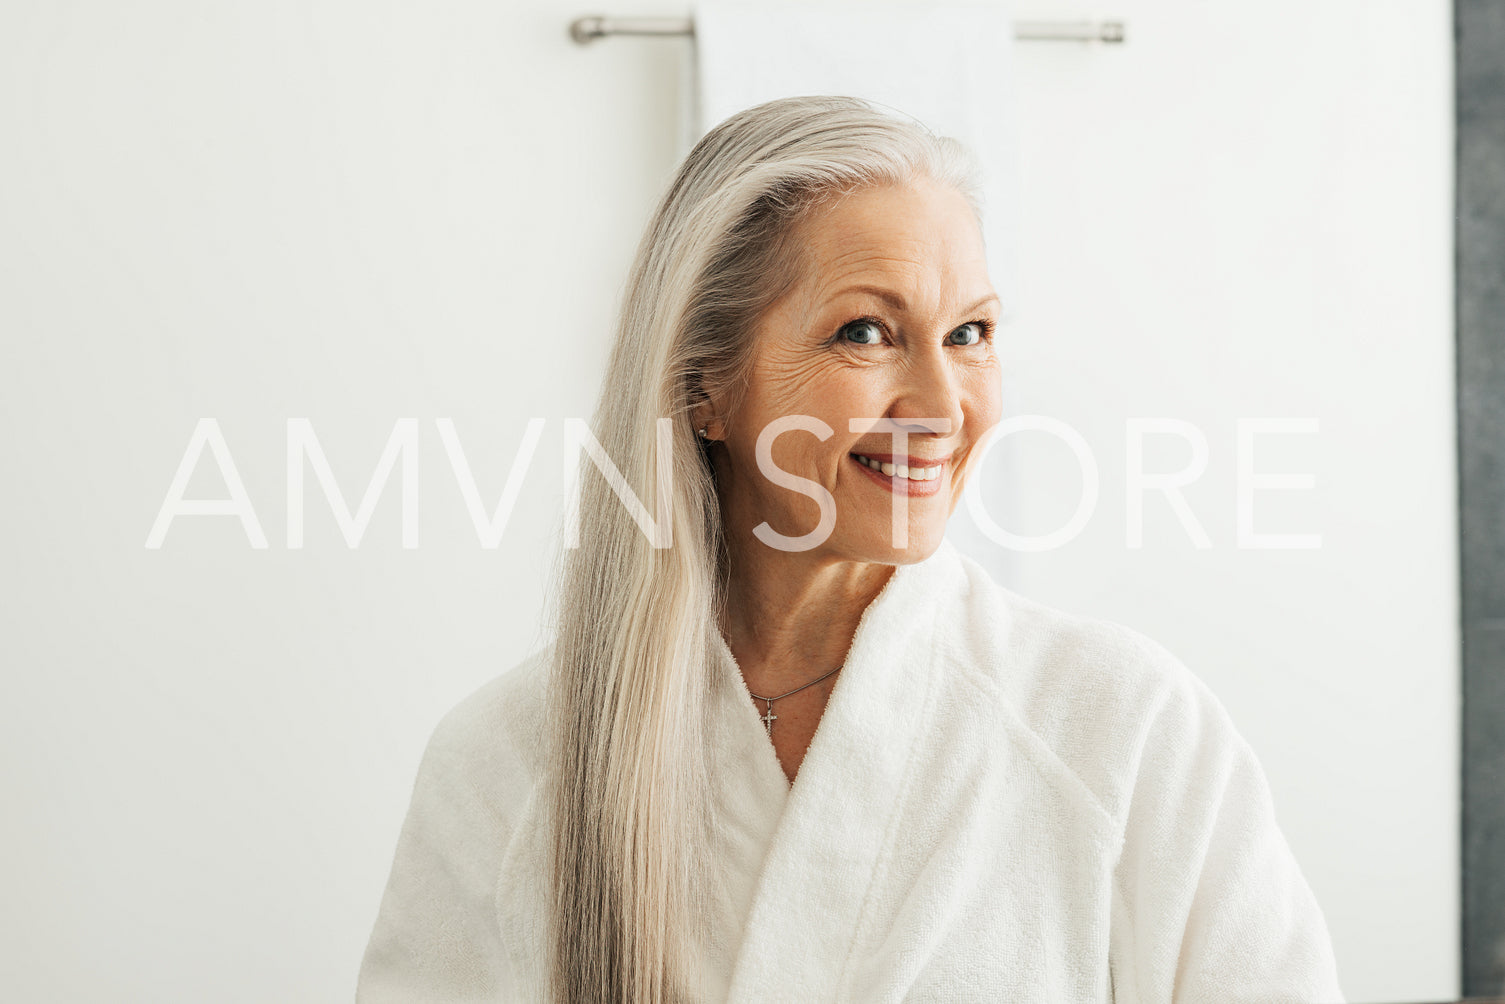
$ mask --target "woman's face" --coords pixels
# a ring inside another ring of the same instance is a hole
[[[741,535],[766,522],[755,534],[766,545],[835,559],[903,563],[921,560],[938,547],[982,437],[1001,417],[1000,370],[992,339],[1000,305],[990,282],[978,224],[961,194],[925,179],[909,186],[862,189],[813,214],[800,233],[806,272],[795,288],[760,318],[750,377],[740,408],[710,433],[726,445],[715,457],[727,531]],[[907,431],[907,445],[897,445],[893,431]],[[819,488],[831,496],[823,510]],[[759,436],[767,453],[759,463]]]

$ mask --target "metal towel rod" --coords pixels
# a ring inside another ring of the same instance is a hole
[[[693,19],[689,17],[646,17],[616,18],[598,15],[577,17],[570,25],[570,35],[577,43],[584,44],[609,35],[642,35],[653,36],[694,35]],[[1066,22],[1022,21],[1014,22],[1014,35],[1017,40],[1042,41],[1067,41],[1121,43],[1125,40],[1125,23],[1116,19]]]

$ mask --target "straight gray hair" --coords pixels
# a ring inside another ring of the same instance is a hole
[[[655,548],[605,481],[580,464],[579,547],[566,550],[556,574],[553,604],[557,630],[548,691],[548,792],[554,834],[549,975],[554,1000],[571,1004],[673,1004],[695,998],[695,930],[710,922],[706,855],[714,805],[707,762],[712,685],[707,652],[722,609],[727,571],[721,516],[709,451],[693,427],[694,410],[715,399],[725,419],[741,398],[759,320],[803,275],[798,230],[815,208],[856,189],[930,178],[961,193],[981,219],[980,165],[963,145],[860,98],[808,95],[767,102],[729,117],[698,141],[664,192],[635,254],[592,430],[648,511],[656,513],[656,421],[672,419],[671,547]]]

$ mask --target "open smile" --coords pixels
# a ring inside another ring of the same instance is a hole
[[[924,497],[936,495],[941,488],[949,458],[932,459],[886,454],[868,454],[852,453],[848,455],[870,479],[890,491],[904,494],[910,497]]]

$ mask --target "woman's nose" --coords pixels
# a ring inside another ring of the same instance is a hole
[[[943,350],[939,348],[926,352],[914,359],[906,374],[899,394],[889,411],[888,417],[899,422],[909,419],[944,419],[949,421],[949,428],[932,430],[941,434],[955,434],[960,430],[963,420],[960,382]]]

